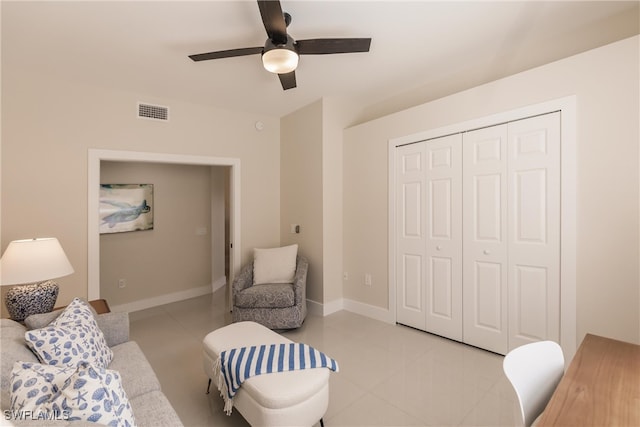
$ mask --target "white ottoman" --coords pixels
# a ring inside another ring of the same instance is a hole
[[[320,368],[259,375],[248,379],[243,383],[234,398],[234,406],[252,426],[311,426],[322,420],[328,406],[329,396],[329,369]],[[217,388],[217,379],[213,372],[215,362],[222,351],[239,347],[264,344],[292,343],[288,339],[255,322],[246,321],[231,324],[209,333],[203,340],[203,351],[204,369],[209,379],[209,385],[213,382]]]

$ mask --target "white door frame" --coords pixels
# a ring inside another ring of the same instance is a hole
[[[240,211],[240,159],[189,155],[93,149],[89,149],[88,154],[88,273],[87,295],[89,300],[100,299],[100,259],[99,206],[100,170],[102,161],[140,162],[208,166],[227,166],[231,168],[230,175],[230,241],[232,245],[230,252],[230,276],[226,282],[231,283],[233,277],[240,269],[241,256]]]
[[[396,227],[395,198],[395,147],[471,130],[556,111],[561,111],[561,254],[560,277],[561,288],[560,317],[560,342],[567,361],[572,359],[577,346],[576,291],[576,207],[577,167],[576,162],[577,126],[576,117],[577,109],[575,95],[557,99],[443,127],[389,140],[388,145],[388,182],[389,252],[388,257],[389,313],[394,322],[396,318],[396,287],[395,280],[396,274],[395,261],[396,257],[395,234]]]

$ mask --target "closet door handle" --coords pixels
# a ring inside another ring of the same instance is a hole
[[[436,245],[436,250],[439,251],[443,248],[439,245],[437,247]]]
[[[482,252],[486,255],[489,255],[491,253],[490,250],[486,249]]]

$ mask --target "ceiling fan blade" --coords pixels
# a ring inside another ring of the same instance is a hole
[[[194,61],[201,61],[215,59],[232,57],[250,55],[260,53],[262,53],[263,47],[252,47],[248,48],[233,49],[220,51],[218,51],[199,54],[191,55],[188,56]]]
[[[279,0],[259,0],[257,1],[264,26],[268,36],[273,42],[285,43],[287,39],[286,23]]]
[[[296,87],[296,80],[295,71],[290,72],[282,74],[278,74],[281,83],[284,91],[285,90],[291,89]]]
[[[295,44],[299,54],[332,54],[343,53],[368,52],[370,48],[371,38],[328,38],[324,39],[317,39],[297,40]]]

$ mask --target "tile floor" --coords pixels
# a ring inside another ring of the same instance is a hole
[[[516,398],[502,371],[502,356],[402,326],[388,324],[342,310],[327,317],[308,316],[301,328],[282,334],[294,341],[304,342],[328,354],[339,362],[340,372],[331,374],[329,406],[324,418],[326,427],[345,426],[516,426]],[[222,410],[222,400],[216,390],[205,395],[207,380],[202,365],[202,339],[211,331],[230,323],[231,318],[224,305],[224,290],[212,294],[131,313],[131,339],[138,342],[159,377],[162,387],[184,424],[189,427],[220,426],[248,426],[236,410],[228,417]]]

